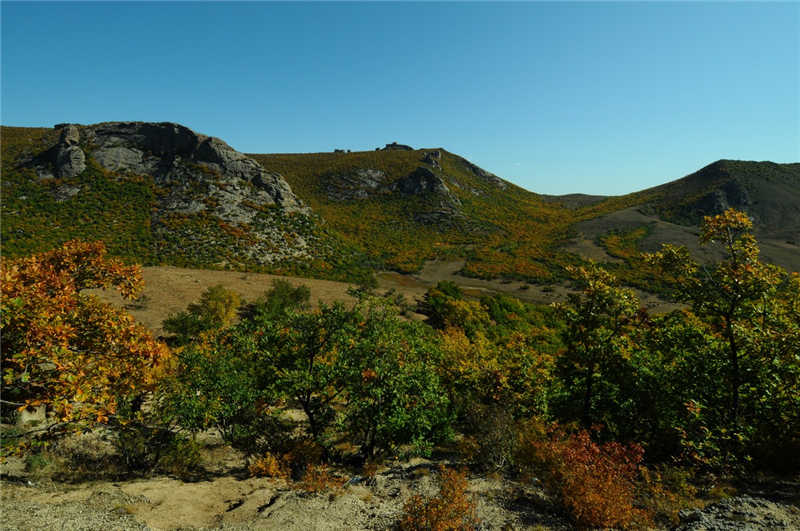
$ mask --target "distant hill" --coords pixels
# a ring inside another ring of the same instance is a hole
[[[578,264],[589,258],[605,263],[629,283],[649,288],[653,280],[642,273],[635,259],[638,250],[656,250],[662,242],[685,243],[697,251],[697,227],[703,215],[718,213],[731,206],[744,210],[753,218],[766,260],[800,271],[800,164],[777,164],[769,162],[718,161],[682,179],[623,196],[544,196],[523,189],[442,148],[416,149],[396,142],[372,151],[295,154],[240,154],[222,141],[171,123],[112,122],[85,126],[66,123],[53,129],[2,127],[2,251],[5,256],[20,256],[50,248],[74,237],[105,240],[113,253],[145,264],[252,270],[358,281],[379,268],[415,273],[429,260],[463,264],[461,274],[485,279],[511,278],[544,284],[561,280],[566,264]]]
[[[643,229],[637,243],[639,249],[649,251],[657,250],[663,242],[687,245],[695,254],[710,257],[709,251],[697,245],[698,227],[704,216],[718,214],[731,207],[744,211],[751,217],[764,259],[794,271],[800,270],[800,163],[778,164],[771,162],[720,160],[680,179],[620,198],[607,199],[605,203],[623,200],[636,206],[617,209],[574,225],[573,230],[579,234],[579,238],[597,240],[610,233],[624,234]]]

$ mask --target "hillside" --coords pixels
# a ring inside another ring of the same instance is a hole
[[[731,206],[745,211],[753,218],[764,258],[792,270],[800,269],[800,164],[778,164],[767,162],[718,161],[691,175],[663,185],[622,196],[607,197],[582,195],[548,196],[528,192],[443,149],[393,150],[386,148],[369,152],[265,155],[250,155],[268,170],[283,174],[294,190],[338,234],[393,269],[406,272],[419,272],[426,260],[465,261],[460,273],[479,278],[509,277],[547,283],[561,277],[562,266],[589,258],[607,263],[629,282],[644,286],[650,280],[640,275],[639,265],[628,260],[639,250],[654,251],[666,242],[687,245],[700,256],[711,256],[697,245],[697,228],[704,215],[718,214]],[[408,186],[417,177],[417,186]]]
[[[113,253],[144,264],[246,270],[357,281],[380,269],[418,274],[429,261],[460,265],[459,275],[482,279],[506,278],[543,284],[561,281],[565,266],[591,259],[603,262],[630,284],[648,288],[653,281],[634,258],[639,250],[656,250],[663,242],[684,243],[698,253],[695,229],[703,215],[718,213],[730,206],[744,210],[753,218],[764,258],[794,271],[800,268],[800,164],[777,164],[769,162],[718,161],[682,179],[623,196],[543,196],[520,188],[442,148],[416,149],[395,143],[374,151],[295,154],[240,154],[222,141],[169,123],[114,122],[87,126],[63,124],[53,129],[2,127],[3,254],[12,258],[47,249],[71,238],[104,239]]]
[[[594,241],[608,249],[609,237],[613,235],[629,235],[628,243],[643,251],[655,251],[665,242],[686,245],[696,255],[711,258],[709,251],[699,246],[697,240],[697,228],[705,215],[717,214],[731,207],[746,212],[753,222],[763,259],[794,271],[800,270],[800,163],[780,164],[765,162],[719,160],[692,174],[668,183],[619,198],[610,198],[596,205],[602,208],[615,201],[627,202],[635,206],[615,209],[573,226],[576,236],[570,249],[588,249]],[[610,253],[620,259],[625,257],[619,248],[612,248]]]
[[[576,213],[508,182],[441,148],[434,149],[400,150],[386,149],[366,152],[266,155],[250,155],[267,169],[282,174],[301,198],[347,241],[362,248],[390,268],[406,272],[418,271],[426,260],[467,259],[463,271],[467,275],[486,278],[509,276],[541,280],[550,279],[569,258],[555,250],[554,244],[566,237],[568,227],[576,218]]]
[[[357,279],[363,255],[346,248],[319,226],[317,217],[297,198],[281,176],[267,171],[217,138],[198,134],[175,123],[113,122],[86,126],[63,124],[51,129],[2,127],[3,255],[14,257],[49,249],[69,239],[104,240],[113,254],[144,264],[192,265],[207,268],[251,269]],[[336,270],[328,261],[344,265]]]

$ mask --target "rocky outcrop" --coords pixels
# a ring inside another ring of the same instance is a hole
[[[446,196],[453,201],[459,201],[452,194],[442,178],[426,167],[420,166],[407,176],[392,183],[389,189],[408,195],[416,195],[439,194]]]
[[[36,160],[35,166],[40,178],[58,177],[68,181],[53,191],[56,201],[80,200],[80,191],[84,185],[80,177],[91,161],[107,172],[112,180],[143,176],[151,178],[156,190],[156,202],[151,211],[151,226],[157,246],[167,242],[188,241],[197,247],[196,253],[203,254],[241,244],[241,253],[260,263],[309,257],[309,239],[311,232],[310,210],[296,196],[281,175],[268,171],[255,161],[234,149],[220,139],[196,133],[188,128],[174,123],[108,122],[88,126],[61,124],[58,144]],[[177,226],[171,221],[177,217],[202,216],[201,222],[217,227],[217,234],[197,229],[186,223]],[[286,217],[294,216],[289,224]],[[305,227],[299,233],[296,227]]]
[[[80,133],[77,127],[73,125],[67,125],[62,130],[56,152],[55,160],[56,174],[59,178],[66,179],[74,177],[78,175],[84,171],[86,167],[86,159],[83,150],[79,147],[80,139]]]
[[[417,222],[430,225],[451,226],[455,220],[460,220],[465,217],[460,211],[461,202],[457,196],[453,194],[441,176],[425,166],[420,166],[407,175],[390,182],[388,176],[382,171],[374,169],[359,169],[343,174],[331,174],[324,180],[327,197],[334,201],[343,201],[362,200],[382,196],[415,196],[420,199],[419,208],[411,217]]]
[[[800,529],[800,510],[794,507],[764,499],[744,495],[726,499],[700,510],[684,510],[679,513],[681,523],[676,529],[680,531],[764,530],[783,529]]]
[[[377,150],[396,150],[413,151],[412,147],[407,145],[399,144],[396,141],[390,144],[386,144],[384,148],[377,148]]]
[[[467,169],[477,177],[503,190],[507,189],[508,183],[496,175],[481,168],[464,158],[456,156],[453,156],[465,165]]]
[[[441,177],[424,166],[420,166],[406,176],[391,182],[383,171],[372,169],[359,169],[343,174],[336,174],[328,176],[324,185],[329,198],[336,201],[357,200],[383,195],[396,194],[422,196],[439,200],[453,206],[459,206],[460,202],[457,197],[453,195]]]
[[[422,160],[423,163],[429,164],[435,168],[441,169],[441,151],[437,150],[429,151],[428,150]]]
[[[747,211],[751,202],[749,194],[745,187],[738,180],[732,179],[701,198],[694,203],[687,206],[685,209],[696,217],[721,214],[727,209],[732,208],[743,211]]]
[[[217,213],[229,222],[249,222],[258,210],[247,205],[277,206],[290,211],[303,211],[307,210],[280,175],[266,170],[255,161],[233,149],[220,139],[196,133],[181,125],[171,123],[111,122],[87,127],[83,132],[87,144],[91,147],[89,152],[96,162],[106,169],[120,173],[153,176],[156,185],[168,188],[169,192],[163,203],[170,210],[185,210],[192,213],[202,209],[193,196],[200,195],[224,206]]]
[[[373,195],[387,192],[386,185],[387,176],[384,172],[379,170],[366,168],[360,168],[351,172],[342,174],[333,175],[328,178],[326,184],[326,192],[329,198],[335,201],[345,201],[361,199],[365,199]]]

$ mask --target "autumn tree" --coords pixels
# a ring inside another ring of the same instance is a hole
[[[731,425],[738,425],[740,410],[740,392],[743,382],[742,357],[748,355],[747,346],[753,338],[747,337],[759,320],[763,322],[768,318],[770,303],[785,275],[779,267],[759,262],[759,249],[752,233],[752,222],[744,213],[731,209],[719,215],[705,217],[701,229],[700,244],[718,246],[724,254],[724,259],[708,264],[700,264],[691,257],[686,247],[664,245],[660,252],[648,256],[649,261],[655,264],[674,279],[672,292],[677,300],[691,304],[693,312],[707,321],[713,329],[725,341],[729,374],[730,403],[728,412]]]
[[[228,326],[236,319],[241,300],[239,294],[220,285],[216,285],[206,289],[198,302],[189,304],[187,310],[171,315],[163,322],[164,331],[175,335],[175,343],[182,345],[188,344],[193,339],[203,332]]]
[[[800,428],[800,362],[796,354],[800,349],[800,320],[798,316],[800,285],[797,274],[788,275],[781,267],[760,262],[758,245],[752,233],[752,222],[744,213],[730,209],[720,215],[706,217],[701,228],[700,243],[717,247],[723,258],[707,263],[699,263],[692,258],[685,247],[664,245],[661,251],[646,257],[671,279],[672,294],[677,300],[691,305],[691,310],[706,326],[709,334],[717,339],[718,349],[707,350],[703,355],[718,360],[724,371],[723,403],[706,400],[695,402],[694,411],[709,409],[724,412],[725,426],[712,426],[712,432],[729,434],[732,452],[738,452],[743,444],[772,446],[767,442],[781,440],[783,446],[798,447]]]
[[[568,294],[568,302],[557,306],[566,322],[566,326],[561,333],[565,348],[557,362],[558,372],[566,387],[567,394],[573,397],[580,388],[580,418],[587,427],[597,420],[594,416],[594,403],[598,390],[598,386],[607,384],[630,356],[632,347],[629,335],[639,308],[638,300],[631,290],[615,286],[616,281],[613,275],[595,265],[587,267],[569,267],[568,271],[576,277],[582,288],[581,292]]]
[[[2,284],[0,307],[2,313],[3,407],[5,416],[9,405],[19,409],[44,405],[63,423],[82,421],[91,423],[104,422],[115,413],[121,399],[147,392],[154,387],[158,371],[169,351],[129,315],[102,302],[85,291],[95,288],[115,288],[127,299],[135,298],[140,292],[142,285],[140,268],[109,258],[102,242],[88,243],[71,240],[58,249],[26,258],[2,261],[0,265]]]

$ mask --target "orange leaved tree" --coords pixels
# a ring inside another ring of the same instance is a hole
[[[128,266],[108,257],[104,244],[70,241],[58,249],[28,257],[0,262],[2,329],[3,410],[11,406],[17,409],[44,405],[63,423],[85,421],[89,423],[105,422],[114,414],[121,399],[148,392],[153,387],[157,371],[169,351],[129,315],[102,302],[84,290],[114,287],[126,298],[136,298],[142,287],[140,266]]]

